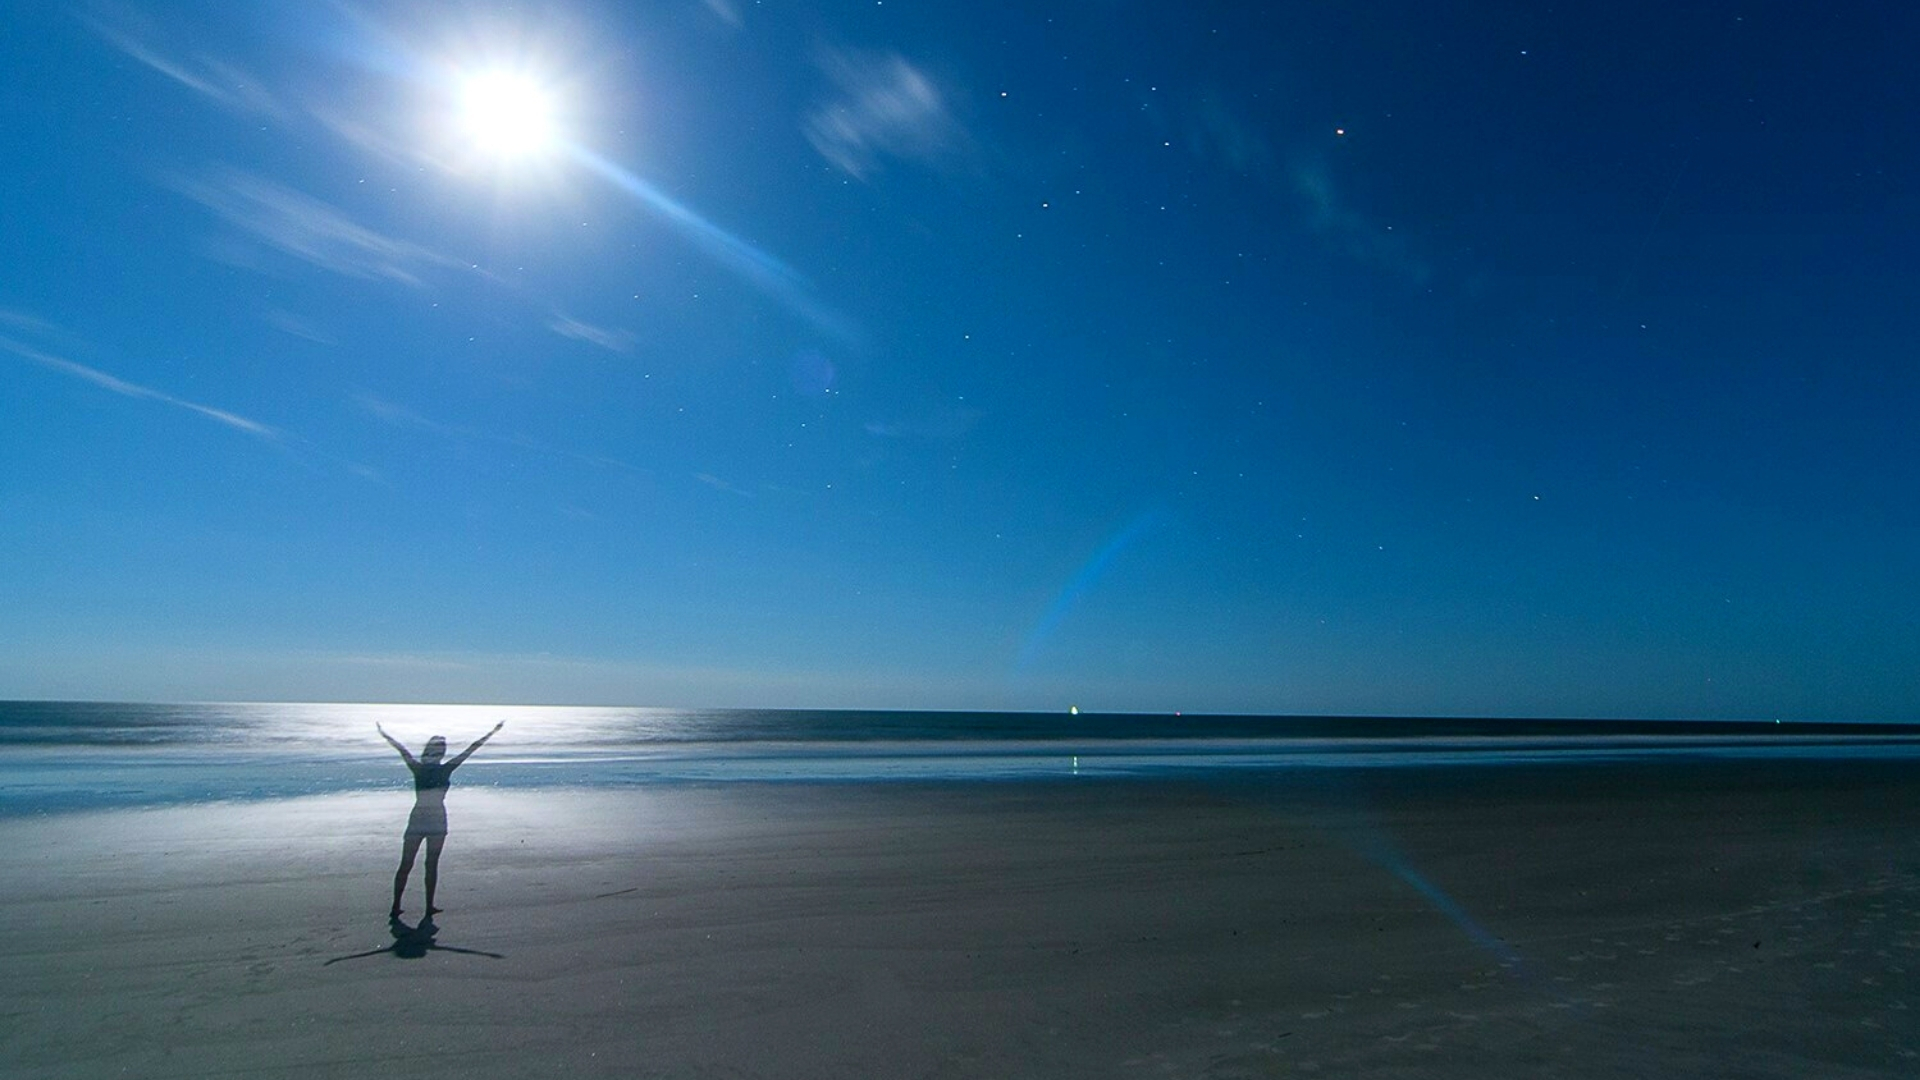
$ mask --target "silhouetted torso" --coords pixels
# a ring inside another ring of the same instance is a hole
[[[444,836],[448,830],[445,802],[455,764],[450,762],[428,763],[409,763],[415,780],[416,800],[408,825],[407,834],[419,836]]]
[[[455,767],[453,763],[445,762],[428,764],[423,762],[409,765],[413,773],[416,792],[421,793],[436,789],[443,791],[450,785],[450,777]]]

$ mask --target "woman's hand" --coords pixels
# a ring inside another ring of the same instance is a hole
[[[379,733],[402,757],[411,768],[417,761],[408,749],[391,735],[385,731],[383,726],[376,721],[376,728]]]

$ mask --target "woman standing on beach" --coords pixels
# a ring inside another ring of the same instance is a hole
[[[426,842],[425,897],[427,918],[439,911],[434,905],[438,863],[447,833],[445,802],[452,772],[504,726],[504,720],[452,759],[443,761],[446,745],[444,737],[436,735],[429,739],[418,759],[376,723],[378,732],[400,754],[413,775],[416,799],[404,837],[401,861],[395,876],[390,917],[397,918],[402,912],[401,897],[421,843]]]

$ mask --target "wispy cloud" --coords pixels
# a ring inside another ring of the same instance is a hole
[[[562,449],[522,434],[496,432],[480,427],[457,425],[431,418],[407,407],[369,393],[358,393],[353,400],[366,415],[391,427],[425,432],[453,442],[482,443],[508,447],[552,458],[559,458],[601,469],[613,469],[644,475],[650,471],[617,458]]]
[[[160,33],[150,21],[133,12],[103,5],[80,17],[100,37],[123,54],[222,107],[233,111],[280,117],[286,115],[287,109],[262,83],[234,65],[200,53],[185,55],[173,54],[157,43]]]
[[[0,336],[0,348],[37,365],[90,383],[98,387],[126,397],[154,401],[185,410],[256,437],[277,442],[282,434],[275,428],[228,411],[171,395],[156,389],[124,380],[94,368],[43,351],[9,337]]]
[[[753,492],[737,486],[724,479],[708,473],[701,472],[693,474],[694,479],[717,490],[748,499],[757,498]]]
[[[234,169],[220,169],[203,178],[175,177],[172,186],[234,227],[277,250],[321,268],[349,277],[421,285],[421,275],[432,269],[469,269],[471,265],[408,240],[389,236],[355,222],[340,209],[286,186]]]
[[[281,308],[270,308],[260,316],[268,325],[285,333],[321,345],[339,345],[338,340],[309,320]]]
[[[864,429],[870,434],[881,438],[921,440],[939,442],[950,441],[964,436],[977,422],[983,414],[978,410],[969,408],[943,408],[917,419],[867,422]]]
[[[486,437],[484,433],[475,429],[446,424],[428,418],[406,407],[369,393],[354,394],[354,403],[367,415],[392,427],[415,429],[454,439],[478,439]]]
[[[948,96],[926,72],[895,53],[871,53],[840,49],[822,49],[818,64],[837,90],[836,97],[816,107],[804,120],[803,131],[811,143],[827,160],[854,177],[864,179],[880,169],[885,158],[896,158],[930,164],[955,157],[969,146],[968,135],[949,107]]]
[[[718,18],[729,25],[737,29],[743,26],[744,20],[738,4],[735,0],[702,0],[706,8]]]
[[[27,313],[6,309],[0,309],[0,325],[6,325],[18,330],[45,337],[56,336],[66,336],[62,330],[51,323]]]
[[[1353,203],[1342,191],[1331,163],[1314,150],[1282,151],[1233,94],[1213,86],[1188,99],[1144,111],[1158,138],[1181,141],[1196,157],[1232,173],[1296,197],[1306,226],[1337,254],[1420,286],[1430,283],[1436,270],[1409,239]]]
[[[560,336],[585,342],[607,350],[623,354],[632,352],[635,344],[635,335],[629,331],[593,325],[556,311],[548,321],[548,328]]]
[[[1193,106],[1187,136],[1190,148],[1203,157],[1219,161],[1235,173],[1267,179],[1273,171],[1277,157],[1267,137],[1235,109],[1220,91],[1204,94]]]
[[[1307,203],[1309,224],[1354,260],[1406,278],[1417,285],[1431,281],[1433,268],[1416,254],[1392,230],[1346,204],[1336,189],[1330,172],[1323,164],[1299,163],[1293,169],[1294,187]]]
[[[0,309],[0,327],[7,327],[42,352],[69,353],[89,353],[93,348],[86,340],[58,325],[27,312],[9,309]]]

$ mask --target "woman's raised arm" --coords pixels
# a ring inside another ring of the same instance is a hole
[[[417,766],[417,761],[407,748],[385,731],[384,727],[376,722],[376,728],[379,733],[402,757],[409,767]]]
[[[449,768],[457,766],[463,762],[504,727],[504,721],[501,721],[492,729],[474,742],[449,762]]]

